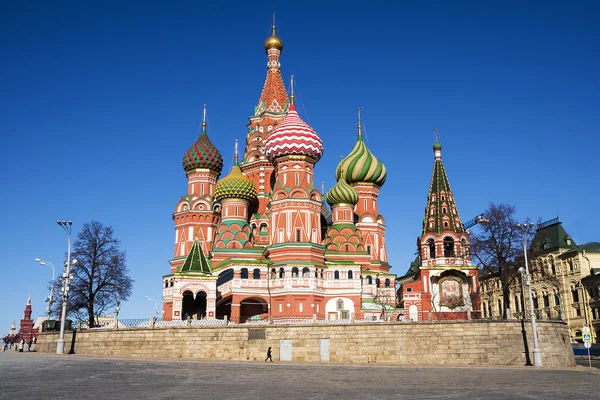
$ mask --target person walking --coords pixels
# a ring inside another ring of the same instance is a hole
[[[271,347],[268,347],[267,354],[267,358],[266,356],[265,363],[267,360],[271,360],[269,361],[273,362],[272,356],[272,352]]]

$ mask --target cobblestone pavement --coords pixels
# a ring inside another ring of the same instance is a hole
[[[0,354],[0,398],[5,399],[192,399],[329,399],[333,398],[352,399],[487,399],[559,399],[592,398],[600,381],[600,370],[580,367],[562,370],[536,369],[532,367],[515,368],[467,367],[428,367],[343,364],[297,364],[276,362],[272,363],[175,360],[154,360],[131,358],[88,357],[75,355],[64,356],[9,352]]]

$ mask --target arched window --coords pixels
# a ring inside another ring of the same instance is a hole
[[[306,278],[309,277],[310,273],[310,271],[308,267],[304,267],[302,270],[302,277]]]
[[[344,303],[342,299],[338,299],[338,302],[337,300],[336,306],[337,310],[343,310],[344,306]]]
[[[372,276],[368,275],[367,274],[366,280],[369,285],[373,283],[372,280]]]
[[[248,269],[246,268],[242,268],[240,272],[240,275],[241,279],[248,279]]]
[[[257,268],[253,270],[253,279],[260,279],[260,269]]]
[[[450,237],[446,237],[445,239],[444,237],[444,256],[447,257],[454,257],[455,255],[454,239]]]
[[[375,283],[376,287],[380,287],[380,279],[378,278],[376,278]]]
[[[386,278],[385,281],[385,287],[388,288],[390,287],[390,283],[391,283],[389,278]]]
[[[165,280],[165,286],[163,287],[168,288],[168,282],[169,281]]]
[[[320,278],[323,279],[324,277],[324,269],[321,269]]]
[[[431,258],[432,259],[436,257],[436,248],[435,243],[433,239],[429,239],[427,242],[429,249],[429,258]]]
[[[284,278],[285,276],[285,272],[283,267],[279,269],[279,278]]]
[[[353,271],[351,270],[349,270],[347,276],[348,279],[353,279]]]
[[[272,270],[271,268],[271,279],[275,279],[277,275],[276,270],[274,267]]]
[[[298,278],[299,275],[299,271],[297,267],[293,267],[292,270],[292,277],[294,278]]]
[[[340,275],[339,271],[336,270],[334,273],[334,279],[340,279]]]

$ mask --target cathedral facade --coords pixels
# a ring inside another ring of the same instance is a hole
[[[283,82],[280,62],[283,46],[273,27],[271,35],[264,44],[267,56],[267,74],[261,96],[249,121],[243,154],[238,154],[236,143],[234,168],[222,179],[223,157],[206,134],[206,117],[200,135],[184,155],[183,166],[188,180],[187,193],[177,202],[173,216],[175,224],[175,246],[169,274],[163,276],[163,320],[200,319],[227,319],[234,322],[313,319],[340,320],[367,319],[389,319],[397,317],[395,279],[387,259],[384,217],[378,212],[378,195],[388,175],[384,164],[373,155],[363,140],[359,113],[356,144],[348,156],[341,160],[335,172],[337,182],[326,194],[318,185],[314,170],[324,151],[323,141],[314,129],[302,120],[294,104],[293,83],[289,97]]]

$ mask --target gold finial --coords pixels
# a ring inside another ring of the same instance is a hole
[[[234,158],[235,160],[234,165],[237,165],[238,163],[238,141],[236,138],[235,143]]]
[[[340,155],[340,164],[343,160],[343,157],[344,156]]]
[[[358,118],[358,136],[359,140],[362,140],[362,133],[361,116],[361,108],[363,107],[358,107],[358,112],[357,110]]]
[[[293,106],[295,98],[294,91],[294,75],[291,75],[291,92],[290,101]]]
[[[204,133],[206,130],[206,104],[204,104],[203,115],[202,129]]]
[[[264,46],[264,47],[267,52],[267,54],[270,49],[276,49],[280,51],[280,53],[283,49],[283,42],[278,38],[276,34],[275,17],[275,13],[273,13],[272,33],[270,37],[265,41]]]
[[[437,127],[433,129],[435,141],[437,144],[439,141],[439,136],[438,131],[439,131]]]
[[[321,190],[321,195],[324,195],[325,191],[325,183],[326,182],[322,181]]]

